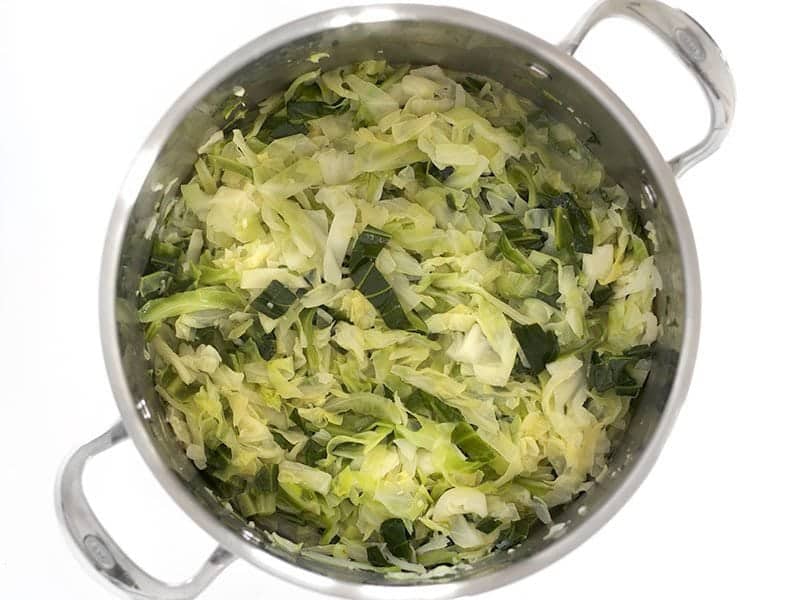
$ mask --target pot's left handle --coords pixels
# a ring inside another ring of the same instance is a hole
[[[182,583],[170,584],[161,581],[146,573],[124,553],[99,522],[88,502],[83,489],[82,477],[86,463],[92,457],[128,438],[121,421],[100,436],[79,448],[68,460],[59,474],[56,489],[56,507],[60,518],[77,550],[98,574],[131,598],[154,600],[187,600],[197,597],[232,561],[235,557],[222,547],[217,547],[194,577]]]

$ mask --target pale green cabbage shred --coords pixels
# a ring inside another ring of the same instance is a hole
[[[431,66],[415,68],[370,61],[326,72],[312,71],[255,107],[236,95],[222,117],[225,126],[200,148],[194,174],[160,210],[150,275],[142,278],[140,319],[145,325],[155,381],[173,432],[222,501],[279,545],[332,564],[393,574],[447,572],[434,566],[466,564],[523,540],[536,522],[550,522],[549,509],[569,502],[602,472],[613,443],[624,428],[630,403],[647,375],[650,361],[642,349],[656,341],[660,327],[651,307],[661,283],[647,229],[641,226],[624,190],[612,181],[573,131],[496,82]],[[389,328],[382,309],[350,278],[354,244],[368,225],[389,238],[369,265],[389,284],[402,327]],[[557,348],[536,372],[520,341],[524,329],[548,335]],[[499,216],[508,215],[544,240],[534,249],[510,242],[504,251]],[[589,248],[564,247],[557,218],[588,223]],[[292,292],[280,315],[256,301],[267,288]],[[630,356],[616,372],[608,366],[610,357]],[[574,208],[558,208],[552,197],[573,198]]]

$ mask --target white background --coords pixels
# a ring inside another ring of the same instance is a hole
[[[168,105],[209,66],[250,39],[289,20],[334,5],[319,1],[267,1],[9,2],[0,0],[0,455],[0,598],[106,599],[110,594],[87,575],[70,553],[54,518],[52,487],[60,462],[75,446],[102,432],[117,416],[104,370],[97,323],[97,286],[102,244],[116,191],[140,143]],[[671,599],[678,597],[797,598],[797,483],[799,478],[800,398],[798,391],[798,249],[800,245],[797,61],[800,52],[794,3],[768,0],[756,4],[705,0],[675,0],[707,27],[725,52],[738,82],[736,125],[721,151],[679,181],[697,240],[704,289],[702,341],[690,395],[654,472],[612,522],[577,550],[538,575],[484,597]],[[100,516],[130,555],[155,574],[175,581],[191,574],[214,545],[173,503],[128,442],[99,458],[88,468],[86,485]],[[700,92],[670,54],[649,35],[628,22],[614,21],[598,27],[578,55],[630,104],[668,157],[693,143],[704,130],[707,117]],[[558,41],[588,5],[590,0],[460,1],[454,3],[515,24],[551,41]],[[203,598],[323,598],[272,578],[239,561],[211,586]]]

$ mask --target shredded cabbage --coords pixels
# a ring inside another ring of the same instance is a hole
[[[275,544],[328,564],[384,572],[388,577],[435,576],[521,542],[535,523],[550,524],[550,509],[569,501],[603,471],[609,452],[649,371],[650,346],[660,333],[652,302],[662,282],[652,254],[653,225],[642,225],[624,190],[613,183],[574,132],[494,81],[430,66],[415,69],[369,61],[325,72],[309,71],[281,92],[252,107],[239,93],[222,108],[222,126],[199,150],[194,172],[171,205],[160,208],[149,269],[140,282],[140,319],[145,329],[155,384],[173,432],[212,490]]]

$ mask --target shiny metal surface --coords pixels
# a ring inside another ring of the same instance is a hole
[[[719,148],[731,127],[735,108],[735,87],[732,74],[718,46],[705,29],[685,12],[658,3],[645,0],[604,0],[594,6],[558,46],[572,56],[589,31],[602,20],[612,17],[627,17],[649,28],[678,56],[696,78],[708,100],[711,117],[709,131],[699,143],[669,161],[675,175],[679,176],[712,154]]]
[[[414,600],[454,598],[496,588],[542,569],[577,546],[605,524],[637,488],[655,461],[686,395],[697,349],[700,311],[700,285],[694,240],[674,176],[713,151],[722,133],[668,164],[630,110],[591,72],[570,56],[591,25],[608,14],[646,15],[650,23],[674,23],[677,11],[656,1],[622,2],[611,0],[597,6],[564,44],[569,53],[510,25],[453,8],[412,5],[381,5],[330,10],[286,25],[257,38],[215,66],[174,103],[144,144],[123,184],[109,227],[101,276],[100,304],[102,337],[107,369],[125,429],[161,484],[189,516],[218,541],[221,547],[275,575],[326,594],[361,599]],[[330,53],[323,66],[329,68],[381,55],[391,62],[436,63],[451,68],[485,74],[543,105],[556,117],[570,124],[582,138],[596,140],[595,151],[610,173],[641,206],[642,216],[655,224],[660,246],[655,258],[664,278],[664,288],[656,299],[656,311],[663,330],[656,348],[654,368],[638,401],[634,405],[631,423],[610,459],[608,475],[573,503],[554,515],[557,529],[539,528],[514,553],[497,553],[459,575],[433,581],[392,581],[380,575],[324,566],[269,546],[263,535],[220,505],[177,445],[164,419],[148,373],[141,330],[135,318],[137,281],[149,257],[150,245],[144,237],[155,204],[176,190],[169,182],[188,176],[197,148],[214,128],[215,107],[237,86],[243,86],[254,101],[282,87],[313,66],[305,60],[312,52]],[[96,536],[120,565],[124,555],[95,521],[85,519],[88,506],[82,493],[70,493],[84,460],[122,435],[119,426],[77,452],[61,481],[59,506],[75,544],[82,548],[85,532]],[[690,29],[709,57],[720,53],[712,41]],[[106,556],[95,569],[111,579]],[[139,597],[169,597],[148,593],[140,586]],[[94,549],[88,557],[104,555]]]
[[[194,577],[182,583],[168,584],[154,578],[137,566],[120,548],[99,522],[88,502],[83,489],[82,478],[86,462],[96,455],[127,439],[127,432],[120,421],[104,434],[82,446],[70,457],[60,473],[56,488],[56,511],[61,523],[75,542],[76,550],[90,569],[115,588],[133,598],[167,600],[188,600],[195,597],[203,590],[234,560],[234,556],[222,547],[216,549]]]

